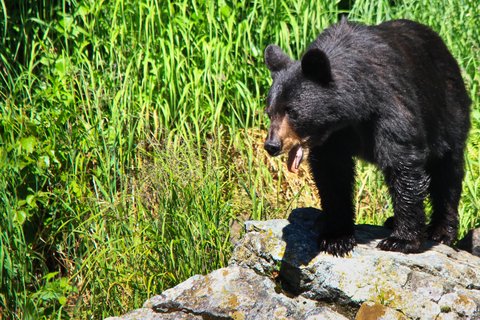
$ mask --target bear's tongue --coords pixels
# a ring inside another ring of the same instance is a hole
[[[302,147],[300,144],[296,145],[289,151],[288,155],[287,166],[289,171],[295,173],[297,173],[301,162],[303,158],[303,151]]]

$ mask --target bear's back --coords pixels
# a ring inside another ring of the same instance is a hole
[[[349,22],[344,19],[340,22],[326,29],[311,45],[324,51],[329,58],[333,75],[341,92],[354,92],[357,103],[383,117],[394,117],[397,122],[405,122],[403,127],[414,128],[421,135],[425,135],[429,146],[435,152],[442,153],[466,137],[469,127],[469,107],[471,103],[464,85],[459,66],[438,34],[428,27],[410,20],[396,20],[385,22],[376,26],[366,26]],[[403,132],[398,136],[409,133]]]

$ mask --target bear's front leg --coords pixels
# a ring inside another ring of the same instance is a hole
[[[392,199],[394,210],[394,222],[392,235],[378,243],[378,248],[389,251],[396,251],[406,253],[414,253],[420,251],[425,237],[425,221],[424,202],[429,184],[429,177],[421,164],[404,163],[408,161],[403,160],[397,167],[385,170],[386,179]]]
[[[319,233],[319,250],[340,257],[347,255],[353,248],[356,244],[354,236],[354,217],[353,190],[355,167],[354,161],[351,154],[339,147],[343,144],[334,144],[330,143],[320,147],[312,148],[309,155],[309,161],[312,173],[318,189],[322,204],[323,214],[317,225]]]

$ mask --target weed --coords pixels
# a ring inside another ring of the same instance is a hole
[[[480,171],[479,136],[479,32],[476,24],[480,13],[476,0],[454,1],[352,1],[350,8],[338,10],[338,1],[277,0],[167,1],[150,0],[126,1],[59,0],[17,1],[0,0],[0,208],[0,310],[8,319],[49,318],[98,318],[119,314],[140,306],[149,297],[197,273],[205,273],[226,264],[232,246],[229,227],[237,221],[284,217],[296,206],[319,206],[316,192],[305,170],[298,177],[287,173],[281,160],[267,158],[262,149],[266,117],[263,112],[269,76],[263,64],[263,47],[275,42],[296,58],[321,30],[346,13],[353,20],[369,24],[402,17],[425,22],[441,34],[459,62],[473,100],[472,129],[466,155],[466,174],[461,208],[461,234],[478,224]],[[357,189],[357,222],[381,224],[391,210],[382,178],[371,166],[359,163]]]

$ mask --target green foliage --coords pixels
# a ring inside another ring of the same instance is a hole
[[[36,292],[32,293],[29,298],[31,299],[32,305],[35,309],[29,310],[27,309],[24,315],[25,317],[34,319],[38,317],[38,315],[49,315],[57,313],[59,317],[69,317],[64,308],[67,303],[67,297],[72,294],[77,292],[77,288],[70,284],[68,278],[63,277],[58,279],[54,279],[58,275],[58,271],[57,272],[49,273],[43,277],[45,284],[39,287]]]
[[[282,172],[280,161],[266,159],[259,143],[263,135],[250,128],[264,128],[263,104],[270,77],[263,63],[263,47],[275,42],[296,58],[324,27],[336,21],[340,13],[348,13],[350,19],[366,23],[375,23],[389,19],[404,17],[427,23],[440,33],[459,61],[473,100],[472,129],[466,160],[467,171],[461,209],[461,233],[479,224],[480,161],[479,144],[480,116],[478,82],[480,35],[477,26],[480,9],[476,0],[454,1],[351,1],[351,11],[338,10],[338,1],[277,0],[167,1],[150,0],[130,1],[57,0],[19,1],[0,0],[0,238],[0,313],[9,319],[98,318],[122,313],[139,306],[149,297],[197,273],[205,273],[226,264],[231,249],[230,230],[238,219],[283,217],[296,205],[316,205],[315,190],[303,181],[284,187],[292,178]],[[369,166],[359,164],[357,207],[359,222],[380,223],[392,212],[381,176]]]

